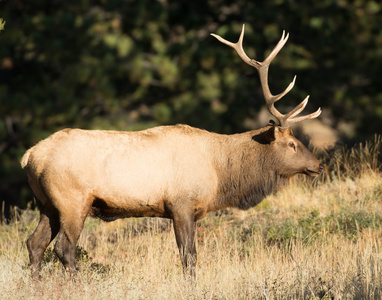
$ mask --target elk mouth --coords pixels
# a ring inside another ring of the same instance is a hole
[[[305,175],[312,176],[317,176],[321,173],[314,170],[312,170],[306,169],[304,172]]]
[[[303,173],[309,176],[317,176],[323,172],[323,168],[324,169],[322,164],[321,163],[319,167],[317,171],[317,169],[309,169],[307,167]]]

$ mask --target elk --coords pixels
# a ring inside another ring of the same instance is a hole
[[[214,34],[219,41],[235,49],[244,62],[258,70],[267,108],[280,123],[270,122],[265,128],[232,135],[217,134],[185,125],[162,126],[136,132],[69,129],[58,131],[26,151],[21,160],[21,166],[26,169],[29,182],[40,209],[40,219],[37,227],[27,241],[27,245],[33,278],[39,278],[43,254],[50,242],[57,236],[54,250],[63,265],[71,272],[75,272],[75,248],[87,216],[99,218],[106,221],[130,217],[158,217],[172,219],[175,234],[184,272],[193,276],[196,262],[196,250],[195,239],[196,221],[202,218],[209,212],[231,207],[247,209],[256,205],[296,174],[317,175],[322,171],[322,166],[315,156],[293,135],[290,124],[319,117],[321,109],[309,115],[297,117],[307,105],[308,97],[289,113],[283,115],[273,105],[293,88],[295,77],[285,91],[277,95],[272,95],[268,86],[268,69],[271,62],[289,38],[285,33],[268,57],[262,62],[251,59],[245,54],[242,46],[244,31],[244,24],[238,43],[232,43]]]

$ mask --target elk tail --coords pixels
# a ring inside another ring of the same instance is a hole
[[[28,165],[30,155],[32,151],[31,150],[33,149],[30,149],[26,151],[22,158],[20,162],[21,163],[21,167],[24,168]]]

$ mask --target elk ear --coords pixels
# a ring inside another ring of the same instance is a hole
[[[273,132],[274,138],[275,140],[282,137],[283,135],[283,130],[278,126],[273,126]]]
[[[268,129],[260,133],[253,136],[252,139],[253,140],[259,143],[264,145],[268,145],[275,141],[277,139],[282,137],[283,135],[283,130],[278,126],[273,126]]]
[[[253,140],[261,144],[267,145],[265,144],[271,144],[275,139],[275,128],[278,128],[278,126],[273,126],[268,129],[256,135],[252,136],[252,140]]]
[[[277,127],[279,126],[274,126],[274,133],[275,139],[285,136],[294,136],[292,129],[289,127],[285,128]]]
[[[289,127],[288,127],[284,130],[284,134],[287,134],[291,136],[294,136],[292,129]]]

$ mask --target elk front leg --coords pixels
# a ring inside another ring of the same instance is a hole
[[[195,218],[193,214],[184,213],[174,213],[173,218],[175,235],[182,263],[183,269],[184,274],[195,278],[195,267],[197,258],[195,241],[195,237],[196,225]]]

